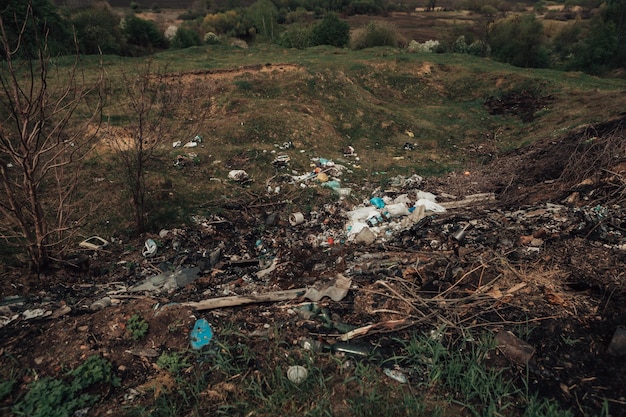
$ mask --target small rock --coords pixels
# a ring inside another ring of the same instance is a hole
[[[611,341],[607,349],[607,353],[611,355],[618,356],[626,356],[626,328],[621,326],[616,329]]]
[[[366,245],[370,245],[374,243],[376,239],[376,236],[372,230],[367,227],[364,227],[355,237],[355,243],[365,244]]]
[[[90,305],[90,310],[95,311],[103,309],[111,305],[112,302],[110,297],[103,297]]]
[[[524,365],[528,363],[535,352],[535,348],[527,343],[518,338],[512,333],[509,331],[499,331],[495,338],[499,349],[508,359],[520,365]]]

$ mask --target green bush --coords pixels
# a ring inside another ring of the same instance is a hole
[[[3,21],[10,48],[17,48],[18,34],[23,31],[18,53],[22,56],[38,57],[39,49],[47,48],[50,55],[65,54],[74,50],[73,39],[68,22],[60,15],[53,2],[49,0],[33,0],[29,1],[2,1],[0,8],[0,17]],[[4,47],[0,44],[0,53],[4,53]]]
[[[139,18],[133,15],[129,15],[124,19],[122,27],[127,43],[141,48],[150,49],[156,48],[159,49],[165,49],[168,45],[167,41],[163,33],[158,28],[154,22]]]
[[[526,14],[521,16],[515,16],[509,19],[500,20],[493,25],[488,35],[488,42],[492,49],[492,54],[497,60],[511,64],[520,67],[542,68],[548,66],[548,54],[543,42],[543,24],[536,18],[534,14]]]
[[[162,369],[167,370],[170,374],[174,375],[178,375],[182,371],[190,366],[190,364],[187,360],[183,354],[176,352],[171,353],[163,352],[159,357],[157,361],[157,366]]]
[[[599,19],[594,19],[587,35],[583,40],[574,46],[574,57],[573,68],[595,74],[601,74],[611,68],[618,51],[618,41],[619,37],[617,29],[613,22],[604,22]]]
[[[452,52],[457,53],[467,53],[468,49],[468,45],[466,41],[465,35],[461,35],[453,42],[452,47]]]
[[[201,11],[197,11],[189,9],[185,12],[179,15],[178,19],[186,21],[189,21],[197,19],[204,17],[205,14]]]
[[[616,50],[611,63],[613,68],[622,68],[626,67],[626,32],[625,28],[626,16],[626,3],[622,0],[606,0],[606,6],[602,11],[602,17],[604,22],[609,23],[613,23],[615,28],[617,29],[617,43]]]
[[[295,11],[291,11],[286,14],[285,21],[287,24],[300,23],[307,23],[312,20],[312,16],[306,9],[302,7],[298,7]]]
[[[104,54],[121,54],[123,50],[123,46],[125,42],[120,26],[120,19],[117,14],[108,8],[90,8],[82,10],[72,16],[71,21],[75,29],[81,52],[85,54],[97,54],[101,52]]]
[[[380,5],[373,1],[363,0],[358,0],[349,3],[344,12],[349,15],[383,15],[384,10]]]
[[[194,46],[198,46],[202,44],[202,40],[197,32],[191,29],[183,27],[179,27],[173,39],[172,38],[171,46],[174,48],[181,49],[190,47]]]
[[[0,379],[0,401],[1,401],[10,394],[15,384],[15,379],[3,380],[5,379]]]
[[[491,53],[491,49],[490,45],[485,42],[486,41],[476,40],[467,47],[467,53],[471,55],[482,57],[488,57]]]
[[[238,11],[234,10],[229,10],[225,12],[206,15],[203,20],[203,28],[207,31],[213,32],[219,35],[224,34],[235,37],[240,36],[247,36],[251,23],[247,21],[244,15]]]
[[[345,21],[340,19],[336,13],[328,13],[321,22],[314,26],[312,30],[311,39],[313,46],[322,45],[328,45],[338,47],[343,47],[348,45],[350,38],[350,29],[349,24]]]
[[[354,31],[351,41],[351,47],[354,49],[361,49],[379,46],[401,47],[406,45],[406,41],[394,25],[383,21],[373,21],[368,23],[365,28],[361,28]]]
[[[274,40],[278,27],[278,10],[274,4],[269,0],[258,0],[246,9],[246,17],[252,24],[255,29],[255,33],[267,39]]]
[[[285,32],[281,33],[277,41],[278,44],[284,47],[288,48],[292,48],[303,49],[312,46],[312,31],[310,27],[303,25],[291,25]]]
[[[213,45],[221,43],[219,38],[215,33],[211,32],[207,32],[204,36],[203,40],[205,44]]]

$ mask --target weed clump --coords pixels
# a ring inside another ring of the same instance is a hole
[[[129,336],[134,340],[138,340],[142,338],[147,334],[149,327],[148,323],[142,318],[139,314],[135,313],[128,319],[127,324],[126,330]]]
[[[78,410],[91,406],[99,399],[98,395],[86,393],[86,390],[100,384],[115,386],[120,386],[120,379],[113,373],[111,363],[100,356],[91,356],[81,365],[67,373],[65,377],[71,381],[47,377],[37,380],[30,384],[28,393],[11,409],[13,413],[19,416],[40,417],[64,417],[71,416]]]

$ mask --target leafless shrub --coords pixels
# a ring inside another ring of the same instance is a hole
[[[52,255],[60,253],[71,235],[81,225],[86,213],[78,213],[75,204],[78,180],[83,160],[97,135],[101,113],[102,97],[101,92],[102,76],[92,82],[87,81],[79,69],[78,55],[71,66],[63,68],[64,73],[52,66],[45,33],[38,33],[36,57],[30,54],[20,57],[21,48],[26,47],[25,32],[34,21],[33,10],[29,7],[25,21],[16,37],[11,37],[0,17],[0,45],[4,56],[0,73],[0,194],[0,237],[10,244],[27,248],[27,254],[35,269],[40,270],[48,265]]]

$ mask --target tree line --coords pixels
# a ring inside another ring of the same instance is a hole
[[[0,11],[10,39],[15,37],[23,23],[27,5],[31,4],[36,25],[23,35],[31,49],[37,46],[35,32],[46,33],[49,48],[54,55],[74,52],[74,34],[81,54],[143,55],[169,48],[183,48],[210,43],[219,43],[223,37],[236,37],[251,42],[274,42],[286,47],[304,48],[325,43],[340,47],[350,46],[350,31],[345,22],[332,18],[332,22],[323,19],[328,15],[343,17],[356,14],[378,16],[396,12],[412,13],[415,9],[414,4],[384,0],[258,0],[246,7],[239,6],[212,8],[210,0],[193,3],[197,6],[179,15],[184,23],[177,27],[159,27],[155,22],[138,17],[136,13],[144,9],[138,1],[131,1],[126,14],[122,16],[104,1],[76,2],[71,6],[56,7],[51,0],[30,0],[26,2],[10,2],[3,0],[5,4]],[[583,71],[599,75],[626,66],[626,2],[622,0],[563,0],[558,11],[549,8],[544,0],[528,3],[510,0],[426,0],[424,10],[468,10],[474,14],[473,27],[457,28],[455,38],[439,39],[438,52],[457,52],[486,56],[518,66]],[[376,37],[371,45],[359,43],[359,47],[386,45],[403,47],[408,42],[394,34],[386,37]],[[546,29],[547,19],[563,22],[557,28]],[[158,5],[151,5],[149,9],[160,13]],[[33,53],[26,48],[23,53]]]

